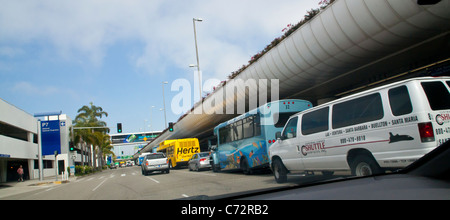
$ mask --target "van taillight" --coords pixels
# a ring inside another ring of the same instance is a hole
[[[435,140],[432,123],[430,122],[426,123],[419,123],[418,126],[421,139],[422,142],[430,142],[435,141]]]

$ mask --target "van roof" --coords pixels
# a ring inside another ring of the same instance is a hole
[[[400,81],[385,85],[374,88],[364,91],[347,96],[328,102],[306,110],[293,115],[290,118],[303,114],[331,105],[347,100],[355,98],[363,95],[372,93],[377,91],[404,84],[412,82],[421,81],[443,80],[450,80],[450,77],[446,76],[441,76],[443,77],[424,77],[412,78]]]

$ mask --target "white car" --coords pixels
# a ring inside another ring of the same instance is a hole
[[[166,173],[170,173],[169,162],[165,154],[161,153],[154,153],[146,155],[145,156],[145,157],[142,164],[141,165],[142,175],[146,175],[155,171],[162,171]]]

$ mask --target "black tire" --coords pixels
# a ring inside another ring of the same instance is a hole
[[[213,162],[212,167],[213,172],[216,172],[214,173],[220,172],[220,165],[215,165]]]
[[[200,171],[198,164],[196,164],[195,167],[195,171],[198,172]]]
[[[369,176],[382,173],[382,169],[381,169],[376,161],[371,157],[367,155],[358,155],[352,162],[350,168],[351,166],[351,171],[352,175],[357,176]]]
[[[253,173],[252,169],[249,166],[246,158],[243,158],[241,161],[240,165],[241,169],[245,175],[252,175]]]
[[[287,182],[287,174],[288,172],[284,165],[281,161],[280,159],[275,159],[273,162],[273,172],[276,182],[280,184],[283,183]]]

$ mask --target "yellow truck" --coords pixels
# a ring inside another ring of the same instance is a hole
[[[166,155],[169,160],[169,164],[170,168],[178,168],[184,166],[188,164],[190,158],[196,153],[200,153],[200,149],[199,142],[197,138],[186,138],[188,139],[167,140],[160,143],[158,149],[157,147],[157,152],[162,152]]]

